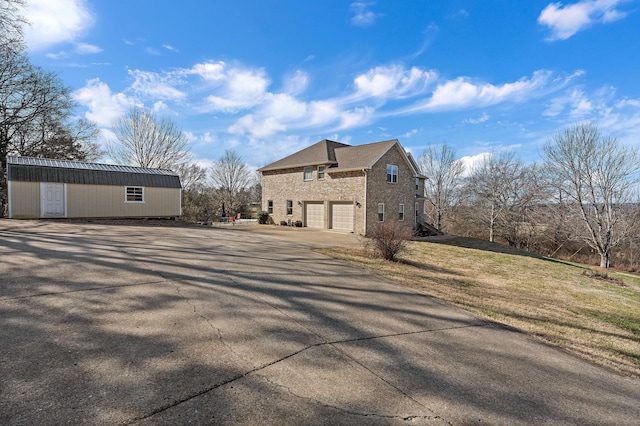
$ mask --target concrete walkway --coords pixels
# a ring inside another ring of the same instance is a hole
[[[309,250],[309,246],[328,244],[325,232],[314,241],[312,229],[296,234],[250,232],[250,228],[191,228],[131,226],[81,223],[0,220],[0,425],[69,424],[245,424],[249,425],[446,424],[590,424],[633,425],[640,419],[640,383],[592,365],[516,333],[486,323],[465,312]],[[358,237],[344,234],[346,245]]]

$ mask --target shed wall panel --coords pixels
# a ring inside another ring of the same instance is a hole
[[[125,203],[125,187],[108,185],[83,185],[67,184],[67,217],[168,217],[180,215],[180,188],[167,188],[145,187],[144,192],[144,203]]]
[[[9,202],[10,210],[9,214],[11,218],[23,219],[30,218],[40,218],[40,183],[36,182],[19,182],[9,181],[8,184],[10,186],[9,190],[10,198]]]

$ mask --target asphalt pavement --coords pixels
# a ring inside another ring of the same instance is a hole
[[[640,383],[537,342],[517,332],[481,320],[467,312],[311,250],[313,246],[354,245],[361,243],[355,235],[300,229],[243,225],[212,228],[125,225],[82,222],[0,220],[0,425],[220,424],[271,425],[519,424],[636,425],[640,423]]]

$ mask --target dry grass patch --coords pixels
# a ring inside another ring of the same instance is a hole
[[[629,274],[609,273],[610,279],[601,279],[600,274],[584,274],[586,267],[541,258],[500,245],[467,238],[455,238],[436,242],[411,242],[398,263],[372,258],[365,250],[343,249],[323,249],[322,252],[378,273],[399,283],[460,306],[480,316],[520,330],[545,342],[562,348],[583,358],[633,377],[640,378],[640,277]]]

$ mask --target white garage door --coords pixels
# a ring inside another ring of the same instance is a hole
[[[306,218],[305,223],[307,227],[314,228],[324,228],[324,203],[306,203]]]
[[[349,231],[353,231],[354,213],[353,206],[352,202],[348,204],[332,204],[331,212],[332,224],[332,228],[336,230]]]

